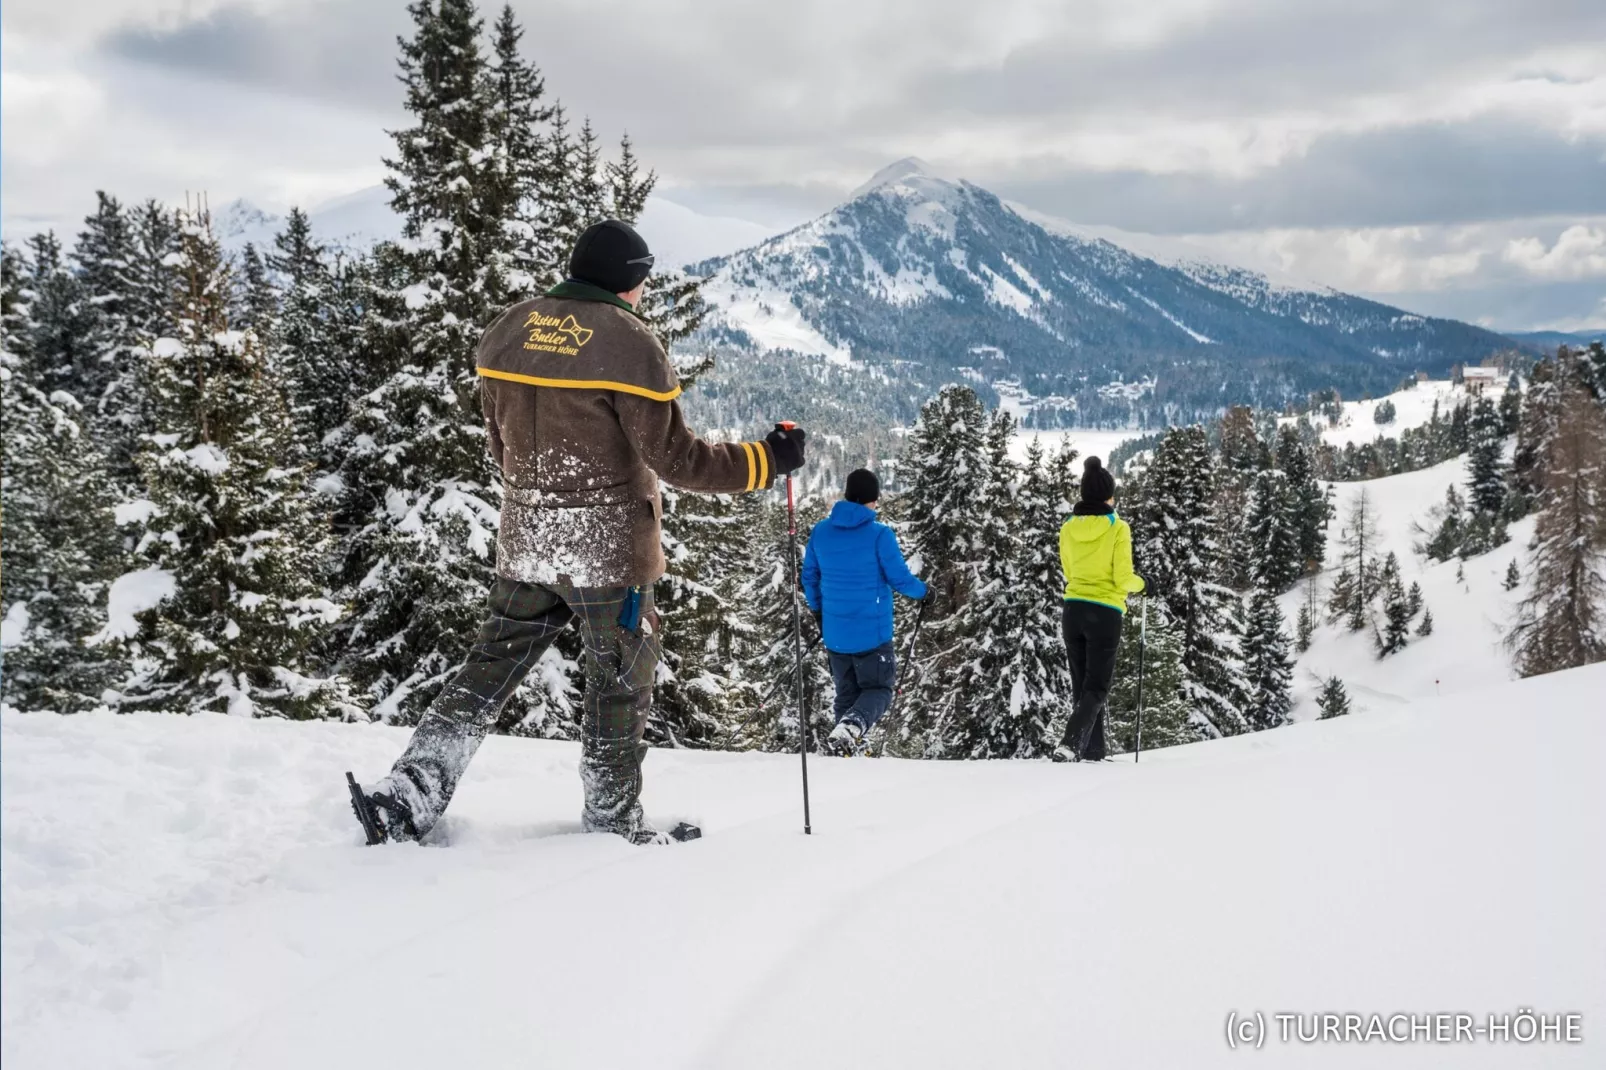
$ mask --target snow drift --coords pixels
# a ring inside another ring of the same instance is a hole
[[[340,774],[377,775],[402,747],[404,732],[367,726],[200,717],[3,715],[4,1064],[9,1068],[692,1067],[1208,1067],[1245,1059],[1225,1046],[1229,1012],[1582,1012],[1585,1044],[1350,1047],[1286,1045],[1278,1065],[1421,1066],[1597,1065],[1606,1005],[1606,784],[1596,768],[1606,741],[1606,665],[1151,755],[1138,766],[820,760],[813,764],[816,835],[800,835],[795,757],[655,751],[647,762],[653,816],[701,820],[707,839],[654,850],[576,833],[579,790],[573,745],[490,738],[432,844],[362,849]]]

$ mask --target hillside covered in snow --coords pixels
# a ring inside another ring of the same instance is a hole
[[[1372,628],[1353,633],[1341,624],[1327,623],[1317,629],[1310,649],[1298,658],[1294,680],[1295,720],[1307,720],[1319,716],[1313,700],[1321,679],[1334,675],[1343,680],[1357,710],[1385,710],[1435,696],[1480,694],[1515,678],[1511,656],[1502,644],[1516,618],[1516,606],[1527,589],[1523,582],[1510,591],[1503,585],[1508,566],[1525,563],[1535,521],[1531,516],[1509,525],[1510,542],[1470,559],[1436,562],[1415,551],[1432,525],[1431,509],[1443,503],[1449,487],[1465,494],[1469,475],[1465,456],[1428,469],[1379,479],[1330,484],[1335,517],[1329,528],[1330,547],[1328,568],[1314,580],[1322,610],[1339,566],[1342,526],[1359,494],[1365,493],[1377,518],[1378,541],[1368,553],[1379,558],[1395,553],[1404,585],[1420,584],[1424,605],[1434,616],[1432,634],[1413,637],[1401,652],[1379,659]],[[1280,598],[1284,617],[1292,625],[1308,596],[1308,578]]]
[[[1598,666],[1148,755],[1138,765],[821,759],[812,764],[815,835],[801,835],[796,757],[657,751],[647,765],[653,816],[701,819],[705,840],[657,850],[579,833],[575,745],[492,737],[430,844],[362,848],[340,775],[381,771],[404,743],[400,729],[202,716],[3,715],[4,1065],[125,1070],[592,1067],[1210,1067],[1242,1064],[1223,1035],[1229,1013],[1582,1013],[1585,1044],[1307,1045],[1269,1041],[1280,1066],[1596,1066],[1592,1028],[1606,1012],[1606,919],[1597,907],[1606,894],[1606,786],[1595,767],[1606,738],[1599,707],[1606,667]]]

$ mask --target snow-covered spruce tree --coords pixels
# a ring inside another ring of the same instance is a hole
[[[1292,704],[1290,693],[1293,665],[1288,649],[1288,641],[1283,629],[1283,619],[1274,594],[1266,587],[1257,587],[1250,593],[1243,642],[1243,671],[1249,685],[1249,701],[1244,713],[1252,730],[1275,728],[1287,723]]]
[[[1279,594],[1291,588],[1303,569],[1298,531],[1295,525],[1296,502],[1285,474],[1274,468],[1257,472],[1251,481],[1243,525],[1246,552],[1248,559],[1247,571],[1252,585]]]
[[[1170,429],[1160,443],[1144,479],[1143,492],[1133,524],[1136,556],[1180,628],[1184,669],[1183,693],[1193,715],[1203,719],[1212,734],[1236,734],[1248,728],[1243,712],[1248,690],[1238,664],[1240,629],[1237,597],[1221,582],[1223,553],[1211,524],[1210,496],[1216,484],[1207,440],[1202,427]]]
[[[1325,678],[1317,698],[1316,703],[1320,711],[1319,719],[1329,719],[1349,714],[1351,709],[1347,692],[1341,680],[1336,675]]]
[[[1522,403],[1522,382],[1519,375],[1514,372],[1509,376],[1505,390],[1498,405],[1502,435],[1507,436],[1515,434],[1519,428]]]
[[[737,644],[738,606],[731,600],[732,588],[726,574],[745,565],[744,534],[733,499],[728,495],[702,495],[663,487],[663,539],[668,571],[655,587],[655,602],[660,620],[661,668],[648,730],[650,740],[674,746],[709,747],[716,743],[743,702],[731,679]]]
[[[738,580],[738,603],[742,611],[740,681],[735,695],[742,707],[731,719],[727,736],[731,748],[795,752],[799,745],[796,670],[797,653],[793,617],[794,593],[802,616],[804,646],[814,643],[819,635],[790,571],[785,508],[759,507],[747,529],[746,574]],[[808,710],[811,751],[818,751],[833,725],[831,709],[833,686],[823,648],[818,644],[804,660],[804,692]],[[806,494],[797,501],[799,565],[813,526],[826,515],[828,502]]]
[[[1376,641],[1379,657],[1387,657],[1404,648],[1409,638],[1412,613],[1407,593],[1403,586],[1397,556],[1390,551],[1385,560],[1380,576],[1380,590],[1382,601],[1382,620],[1376,631]]]
[[[703,279],[667,265],[659,265],[649,277],[638,311],[667,349],[697,331],[709,309],[701,295]],[[643,172],[627,134],[621,141],[619,161],[605,164],[606,215],[634,224],[656,186],[657,174],[652,171]]]
[[[104,691],[120,676],[120,667],[111,652],[84,643],[104,626],[107,587],[121,570],[122,542],[114,523],[115,492],[101,452],[83,426],[84,409],[64,390],[47,396],[26,380],[24,355],[31,340],[22,262],[8,245],[0,259],[0,408],[5,414],[0,426],[0,493],[5,505],[4,569],[0,608],[9,632],[4,655],[4,701],[19,708],[70,712],[100,705]]]
[[[1506,481],[1501,469],[1501,456],[1504,437],[1499,413],[1488,399],[1480,396],[1473,408],[1469,429],[1470,443],[1468,462],[1469,472],[1469,501],[1475,513],[1493,516],[1500,512],[1506,496]]]
[[[571,189],[578,225],[582,229],[609,216],[609,190],[602,150],[588,116],[582,120],[581,132],[575,147]]]
[[[129,263],[120,273],[126,285],[125,298],[115,306],[117,319],[94,343],[104,347],[120,336],[123,353],[113,366],[108,383],[97,398],[93,432],[104,445],[113,476],[128,497],[138,496],[140,477],[134,458],[150,428],[150,417],[141,393],[145,379],[140,363],[154,338],[173,335],[177,330],[175,293],[181,284],[179,265],[182,261],[179,227],[173,212],[157,202],[149,201],[127,213],[132,237]]]
[[[1062,735],[1073,685],[1060,632],[1064,578],[1058,551],[1058,532],[1070,510],[1075,488],[1074,467],[1078,451],[1067,445],[1050,456],[1034,437],[1027,449],[1019,488],[1015,496],[1015,554],[1013,583],[1003,610],[1017,636],[1006,673],[1010,678],[1010,736],[1018,756],[1027,756],[1027,749],[1041,745],[1033,754],[1047,754]]]
[[[542,228],[542,215],[552,201],[562,196],[565,177],[551,173],[542,134],[554,111],[543,102],[546,85],[538,68],[522,56],[521,43],[524,33],[510,5],[504,5],[492,31],[492,53],[489,72],[492,104],[489,136],[499,173],[496,179],[506,187],[500,198],[509,202],[507,269],[505,275],[509,298],[516,301],[539,294],[562,280],[564,259],[568,250],[551,245],[553,235]]]
[[[253,243],[247,243],[238,258],[238,265],[234,273],[234,286],[229,313],[230,325],[237,330],[249,330],[255,335],[270,362],[277,357],[275,333],[280,310],[280,296],[261,253]]]
[[[26,243],[27,254],[18,263],[25,268],[28,315],[27,365],[21,370],[29,382],[47,395],[64,390],[80,398],[86,369],[99,363],[87,336],[88,323],[81,282],[68,266],[60,242],[52,231],[31,236]]]
[[[1412,620],[1422,611],[1424,603],[1422,590],[1419,582],[1413,580],[1407,592],[1407,605],[1409,616]]]
[[[1555,428],[1540,459],[1543,483],[1528,564],[1529,592],[1520,604],[1517,623],[1509,637],[1519,673],[1529,676],[1606,660],[1606,512],[1606,409],[1576,377],[1566,383],[1560,397]]]
[[[1220,423],[1220,462],[1214,469],[1217,486],[1212,502],[1218,543],[1224,547],[1239,547],[1245,544],[1249,488],[1259,470],[1263,449],[1255,430],[1252,412],[1246,405],[1230,407]],[[1245,553],[1231,553],[1222,556],[1223,582],[1235,589],[1242,590],[1251,584],[1252,557]]]
[[[1317,624],[1316,616],[1309,602],[1305,602],[1301,604],[1296,624],[1295,649],[1297,653],[1303,653],[1309,650]]]
[[[1297,427],[1285,426],[1279,429],[1276,457],[1276,463],[1287,479],[1291,497],[1290,516],[1298,534],[1299,555],[1302,571],[1319,572],[1325,558],[1326,546],[1326,531],[1332,510],[1327,494],[1316,477],[1314,460]]]
[[[173,594],[139,615],[137,634],[120,636],[134,666],[121,690],[124,707],[312,717],[355,714],[339,680],[319,679],[308,648],[341,612],[313,580],[327,533],[299,470],[283,466],[293,433],[278,378],[253,334],[229,330],[227,319],[230,274],[204,211],[183,217],[182,262],[184,289],[176,295],[178,334],[156,340],[140,364],[154,429],[137,458],[149,500],[135,503],[144,529],[135,553],[172,580]]]
[[[981,499],[974,503],[983,552],[975,563],[976,591],[950,618],[954,634],[968,636],[942,664],[945,691],[926,696],[936,720],[934,754],[962,759],[1043,757],[1053,749],[1052,722],[1069,690],[1063,652],[1059,644],[1052,611],[1056,603],[1058,564],[1044,553],[1045,547],[1057,547],[1057,531],[1067,503],[1051,498],[1050,478],[1040,447],[1033,443],[1034,499],[1027,510],[1025,482],[1033,476],[1010,458],[1009,448],[1016,424],[1008,414],[998,410],[989,420],[986,435],[986,476]]]
[[[1530,372],[1529,388],[1523,401],[1512,465],[1512,487],[1532,507],[1544,490],[1542,461],[1558,426],[1561,398],[1571,384],[1583,384],[1587,379],[1584,362],[1567,347],[1561,346],[1555,356],[1539,361]]]
[[[96,211],[86,218],[73,252],[83,302],[85,349],[80,382],[75,391],[89,412],[91,429],[97,438],[105,441],[94,417],[101,401],[133,359],[141,339],[135,302],[136,288],[134,273],[136,242],[132,222],[116,199],[98,191]]]
[[[626,133],[621,138],[619,160],[606,163],[605,172],[608,189],[609,212],[612,217],[634,224],[656,184],[657,176],[655,171],[649,170],[643,173],[630,136]]]
[[[1429,523],[1426,529],[1417,529],[1428,537],[1416,545],[1417,551],[1436,561],[1447,561],[1459,555],[1467,533],[1467,520],[1463,499],[1453,483],[1446,488],[1446,499],[1441,505],[1433,507],[1429,512]]]
[[[412,722],[422,713],[466,653],[475,635],[492,577],[500,489],[485,440],[473,354],[481,331],[508,301],[504,283],[511,205],[491,138],[492,85],[479,44],[480,21],[470,0],[420,0],[409,6],[415,33],[402,41],[401,76],[413,125],[393,132],[396,150],[386,182],[404,225],[405,245],[380,248],[374,278],[390,292],[376,292],[366,360],[385,369],[379,385],[354,403],[351,446],[342,475],[347,492],[369,506],[348,544],[345,575],[355,588],[356,612],[343,665],[386,719]]]
[[[576,188],[577,150],[570,133],[567,112],[560,101],[551,106],[547,135],[543,139],[539,158],[543,197],[534,225],[536,247],[547,251],[553,258],[549,276],[555,283],[566,275],[569,252],[585,225],[579,213],[579,200]]]
[[[352,352],[343,348],[339,328],[339,310],[332,305],[334,283],[323,247],[313,238],[309,218],[300,208],[292,208],[282,231],[275,236],[273,249],[266,262],[282,284],[282,302],[273,336],[274,361],[285,381],[298,451],[325,471],[332,467],[324,453],[324,439],[345,421],[351,383]]]
[[[1519,586],[1521,581],[1520,574],[1516,560],[1514,558],[1509,564],[1502,583],[1502,589],[1509,591],[1514,590]]]
[[[1341,565],[1331,584],[1327,604],[1329,622],[1335,624],[1348,621],[1353,609],[1356,592],[1356,577],[1347,565]]]
[[[1194,742],[1207,737],[1203,724],[1192,717],[1182,686],[1185,678],[1179,630],[1162,598],[1148,598],[1146,639],[1143,632],[1141,606],[1128,617],[1123,628],[1106,716],[1108,746],[1113,753],[1131,753],[1137,746],[1139,649],[1142,645],[1143,678],[1142,745],[1144,751]]]
[[[918,680],[918,692],[888,729],[892,750],[902,755],[921,755],[937,746],[934,730],[938,708],[951,692],[950,669],[965,657],[973,618],[962,611],[986,582],[980,563],[989,549],[986,534],[990,527],[983,498],[988,482],[989,465],[985,439],[987,416],[979,399],[969,387],[949,385],[922,407],[920,419],[909,438],[905,453],[907,552],[918,555],[924,564],[923,577],[933,590],[924,625],[925,649],[913,669]]]
[[[1425,608],[1423,614],[1422,619],[1416,630],[1417,637],[1425,637],[1430,636],[1433,632],[1433,619],[1431,610]]]

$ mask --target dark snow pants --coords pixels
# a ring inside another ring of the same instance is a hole
[[[860,654],[842,654],[828,650],[830,666],[835,685],[834,716],[837,723],[851,716],[867,732],[886,713],[892,702],[896,671],[896,664],[893,644],[889,642]]]
[[[652,588],[580,588],[563,585],[533,585],[498,577],[489,595],[489,614],[465,663],[424,715],[390,776],[416,786],[426,812],[412,815],[421,836],[442,816],[465,769],[504,705],[569,621],[578,615],[586,649],[580,772],[585,794],[583,821],[588,831],[630,833],[641,826],[641,765],[647,746],[642,742],[650,708],[654,675],[659,656]],[[633,591],[639,593],[639,610],[632,620],[620,618]]]
[[[1062,628],[1073,684],[1073,707],[1062,742],[1083,759],[1098,760],[1106,756],[1105,717],[1108,695],[1113,677],[1123,617],[1118,609],[1090,602],[1067,600],[1063,603]]]

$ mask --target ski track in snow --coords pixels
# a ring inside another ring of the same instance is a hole
[[[707,839],[655,850],[574,833],[580,793],[573,744],[489,738],[430,846],[361,847],[340,775],[378,776],[406,740],[399,728],[164,716],[3,714],[4,1065],[186,1070],[278,1068],[600,1067],[1063,1066],[1070,1019],[1081,1065],[1205,1067],[1243,1061],[1220,1040],[1227,1010],[1509,1010],[1606,1012],[1602,859],[1606,789],[1594,766],[1606,734],[1598,708],[1606,665],[1439,699],[1392,703],[1348,718],[1145,755],[1142,765],[811,759],[815,836],[801,836],[796,756],[654,751],[646,764],[649,813],[703,822]],[[1283,1051],[1290,1065],[1367,1065],[1356,1052],[1318,1046]],[[1454,1067],[1508,1066],[1513,1053],[1499,1046],[1457,1049]],[[1442,1048],[1396,1048],[1390,1066],[1444,1066]],[[1585,1066],[1592,1050],[1548,1045],[1545,1065]],[[1525,711],[1520,741],[1513,743],[1511,709]]]

